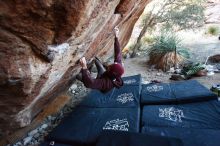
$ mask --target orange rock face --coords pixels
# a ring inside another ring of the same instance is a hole
[[[68,87],[71,81],[78,72],[80,68],[75,62],[81,57],[85,55],[88,60],[95,56],[106,58],[112,55],[113,39],[112,29],[117,25],[120,30],[120,42],[122,46],[125,46],[130,37],[134,25],[144,8],[151,0],[71,0],[67,1],[55,0],[30,0],[26,1],[20,0],[16,1],[10,0],[2,0],[0,3],[0,112],[0,127],[1,131],[11,130],[16,128],[23,127],[31,123],[33,119],[53,97]]]

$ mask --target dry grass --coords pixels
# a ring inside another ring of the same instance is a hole
[[[170,69],[170,68],[175,66],[175,62],[177,64],[181,64],[184,60],[184,56],[183,58],[180,54],[179,56],[177,53],[175,58],[175,52],[169,52],[165,54],[159,54],[150,56],[150,58],[148,62],[149,65],[155,65],[155,68],[158,69],[163,69],[161,70],[166,71]],[[176,58],[176,62],[175,59]]]

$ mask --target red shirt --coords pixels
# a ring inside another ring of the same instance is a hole
[[[123,80],[119,77],[112,79],[111,78],[107,71],[103,73],[103,75],[99,78],[93,79],[91,76],[90,71],[89,73],[88,69],[83,69],[81,70],[82,74],[82,82],[84,83],[85,87],[93,89],[97,89],[103,92],[107,92],[111,90],[111,89],[115,87],[117,88],[121,88],[119,87],[123,86]],[[119,42],[117,37],[115,37],[114,48],[114,62],[116,62],[120,64],[122,64],[122,56]]]

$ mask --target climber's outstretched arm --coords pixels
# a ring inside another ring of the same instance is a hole
[[[115,38],[114,39],[114,62],[116,62],[120,64],[122,64],[122,55],[120,45],[118,38],[119,33],[119,29],[117,28],[115,28],[114,31]]]

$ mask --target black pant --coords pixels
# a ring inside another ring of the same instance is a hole
[[[106,71],[106,69],[99,59],[97,58],[95,58],[95,63],[97,70],[98,74],[97,72],[97,77],[95,78],[100,78],[105,71]]]
[[[96,79],[101,77],[102,75],[106,70],[106,69],[99,59],[98,59],[96,56],[94,60],[97,70],[97,75]],[[79,80],[82,81],[82,73],[81,72],[75,77]]]

